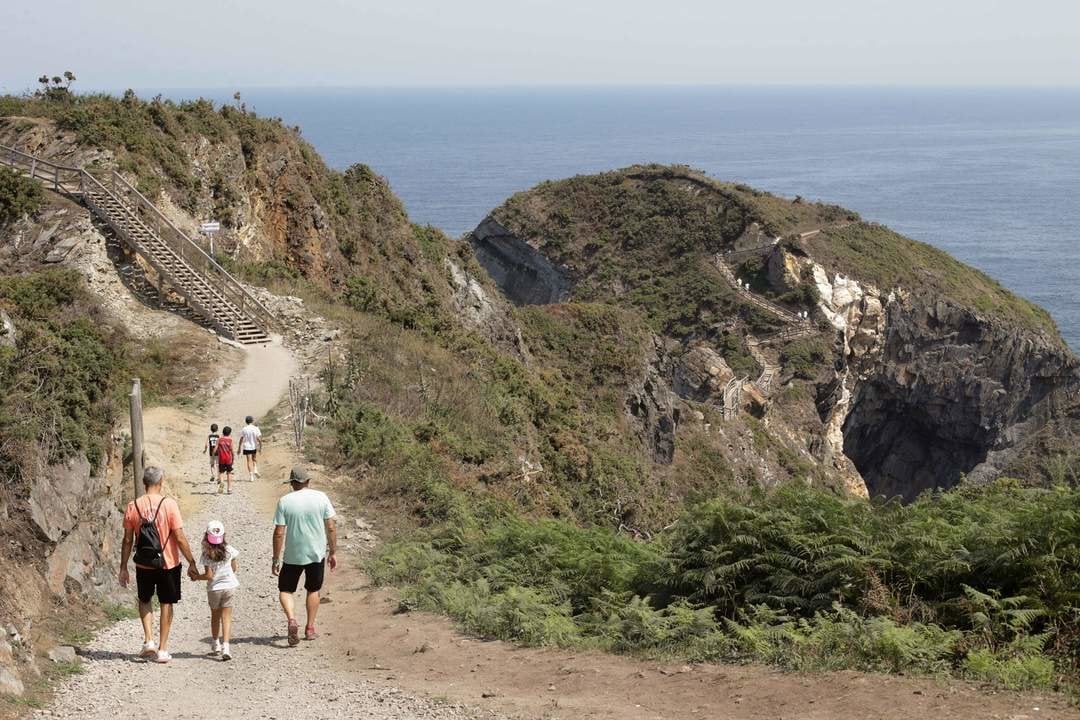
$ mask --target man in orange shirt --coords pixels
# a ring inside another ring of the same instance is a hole
[[[128,504],[124,517],[124,532],[119,579],[121,587],[127,587],[130,579],[128,565],[138,535],[135,560],[139,611],[144,633],[141,656],[159,663],[168,663],[172,656],[166,651],[173,615],[173,605],[181,599],[181,570],[180,557],[182,553],[191,568],[195,568],[195,560],[184,532],[182,519],[177,502],[162,495],[163,470],[155,466],[146,468],[143,477],[145,494]],[[160,605],[160,644],[154,644],[153,637],[152,598],[156,592]]]

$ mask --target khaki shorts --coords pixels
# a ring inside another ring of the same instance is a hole
[[[235,589],[225,589],[223,590],[208,590],[207,595],[209,607],[216,610],[233,607],[233,602],[235,594]]]

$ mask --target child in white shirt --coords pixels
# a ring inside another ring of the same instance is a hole
[[[211,613],[211,632],[214,654],[219,655],[224,662],[232,658],[230,644],[232,613],[236,591],[239,586],[237,557],[240,552],[226,542],[224,527],[220,521],[211,521],[208,525],[202,542],[202,554],[198,564],[204,571],[190,575],[192,580],[207,580],[207,597]]]

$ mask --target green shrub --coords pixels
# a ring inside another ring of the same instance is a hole
[[[798,670],[848,669],[936,675],[952,673],[1013,688],[1050,687],[1063,676],[1076,678],[1077,589],[1080,578],[1080,489],[1028,490],[1009,482],[926,496],[909,505],[846,499],[796,483],[773,490],[711,500],[692,507],[668,532],[648,543],[633,542],[603,528],[583,529],[556,520],[523,520],[500,508],[462,506],[442,524],[391,545],[372,564],[377,582],[401,584],[420,607],[449,613],[478,635],[515,638],[523,642],[589,645],[617,651],[698,660],[755,660]],[[531,625],[519,614],[528,610],[536,614]],[[495,600],[514,589],[505,607]]]
[[[43,201],[43,193],[38,183],[25,177],[13,169],[5,167],[0,167],[0,228],[27,215],[31,215],[37,212]]]
[[[792,373],[798,378],[810,380],[814,379],[822,367],[830,359],[830,353],[826,345],[820,338],[814,337],[796,339],[786,344],[781,349],[781,362],[785,370]]]
[[[78,272],[68,269],[56,269],[24,275],[0,277],[0,306],[12,316],[17,339],[14,347],[0,347],[0,384],[6,392],[0,415],[0,472],[12,480],[36,468],[36,461],[55,462],[81,452],[95,464],[102,459],[113,415],[113,402],[119,377],[126,366],[126,338],[100,320],[94,299],[88,293]]]
[[[1012,690],[1021,690],[1052,687],[1055,679],[1055,665],[1052,659],[1039,654],[1002,655],[986,648],[970,651],[963,663],[962,670],[967,677],[1003,686]]]

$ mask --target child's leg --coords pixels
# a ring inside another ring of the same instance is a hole
[[[232,491],[233,476],[232,471],[226,473],[227,489],[230,494]]]
[[[222,642],[228,644],[230,641],[231,635],[232,607],[225,607],[220,610],[220,614],[222,629]]]
[[[212,639],[216,640],[221,636],[220,632],[222,623],[222,610],[211,608],[211,633]]]

